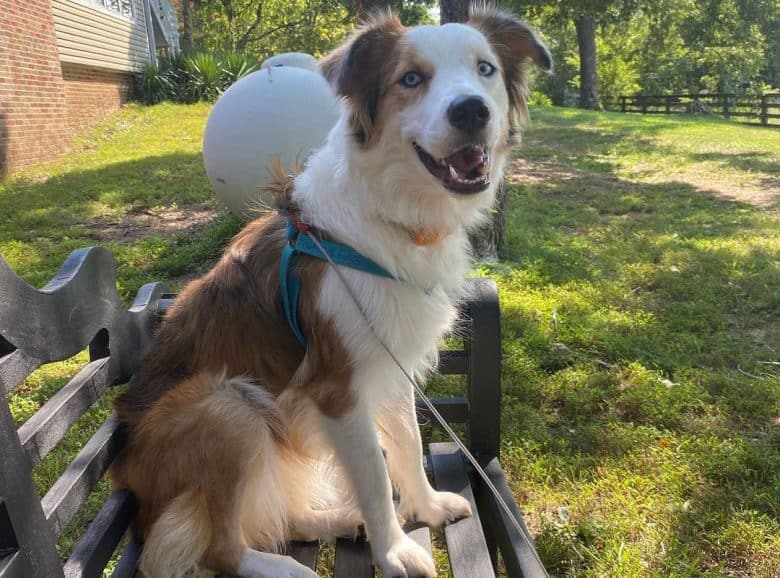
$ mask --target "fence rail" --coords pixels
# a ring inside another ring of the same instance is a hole
[[[780,127],[780,93],[771,93],[758,97],[743,95],[716,93],[697,94],[637,95],[620,97],[606,100],[602,103],[606,110],[647,114],[675,114],[699,112],[707,112],[720,115],[726,118],[732,118],[741,122],[766,126]]]

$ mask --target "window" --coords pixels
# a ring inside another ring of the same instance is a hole
[[[90,5],[99,7],[122,16],[132,19],[133,15],[133,0],[81,0]]]

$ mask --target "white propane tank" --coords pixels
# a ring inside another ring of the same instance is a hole
[[[206,124],[203,147],[203,158],[208,179],[216,193],[234,215],[244,220],[254,218],[258,207],[271,206],[271,199],[262,199],[257,189],[270,178],[269,168],[276,156],[280,159],[285,170],[290,173],[294,172],[296,163],[304,161],[309,154],[323,145],[329,132],[339,116],[338,101],[327,82],[316,70],[316,61],[312,55],[298,53],[276,55],[264,62],[261,69],[242,78],[226,90],[213,107]]]

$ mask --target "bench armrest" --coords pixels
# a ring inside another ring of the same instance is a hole
[[[499,456],[500,450],[501,426],[501,340],[499,300],[496,284],[491,278],[469,279],[470,296],[465,305],[465,313],[468,331],[465,348],[469,355],[468,386],[468,396],[470,408],[469,419],[470,449],[480,461],[486,461]]]

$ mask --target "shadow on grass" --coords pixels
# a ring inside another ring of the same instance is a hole
[[[76,227],[86,219],[99,218],[106,213],[145,209],[159,205],[205,203],[214,204],[213,195],[207,181],[200,154],[169,154],[113,164],[86,170],[73,169],[44,179],[17,177],[0,183],[0,213],[14,216],[0,225],[4,239],[11,233],[13,238],[21,239],[44,235]]]
[[[685,468],[688,486],[673,497],[691,504],[689,512],[640,513],[651,521],[639,532],[652,533],[664,528],[666,555],[650,556],[652,569],[688,576],[715,566],[734,571],[742,558],[766,547],[767,539],[780,525],[780,432],[774,422],[780,413],[780,377],[767,360],[776,360],[780,346],[780,264],[773,249],[765,245],[776,225],[765,211],[745,203],[723,201],[720,195],[682,182],[634,183],[617,177],[609,163],[599,163],[593,172],[510,186],[507,220],[507,263],[486,267],[498,277],[502,290],[504,345],[504,440],[511,446],[527,447],[537,466],[521,466],[520,477],[546,476],[541,486],[579,485],[598,488],[610,471],[637,471],[642,482],[666,478],[678,483]],[[593,525],[599,503],[581,504],[586,516],[575,523],[562,522],[549,512],[536,542],[552,572],[578,576],[586,569],[599,573],[611,549],[640,548],[617,524],[630,523],[615,512],[605,526]],[[544,140],[566,139],[565,148],[615,147],[626,131],[615,131],[589,142],[579,128],[562,127],[559,135],[545,133]],[[729,520],[751,514],[765,521],[754,524],[748,546],[736,544]],[[761,155],[742,156],[733,161],[769,173]],[[754,569],[778,562],[777,554],[743,563]],[[668,460],[655,464],[651,458],[655,451],[669,452]],[[638,497],[631,506],[653,510]],[[666,491],[661,483],[648,492],[662,494]]]
[[[13,268],[32,285],[40,286],[47,282],[71,251],[81,247],[95,245],[95,226],[130,219],[131,213],[161,207],[177,207],[185,211],[192,205],[215,207],[217,202],[206,178],[200,154],[169,154],[113,164],[88,170],[70,170],[43,180],[17,178],[0,182],[0,214],[13,216],[0,221],[0,249]],[[203,226],[179,232],[143,235],[129,242],[107,241],[101,244],[110,248],[117,258],[120,290],[125,297],[132,295],[144,282],[201,274],[218,257],[224,244],[238,229],[238,221],[221,212],[214,220]]]

